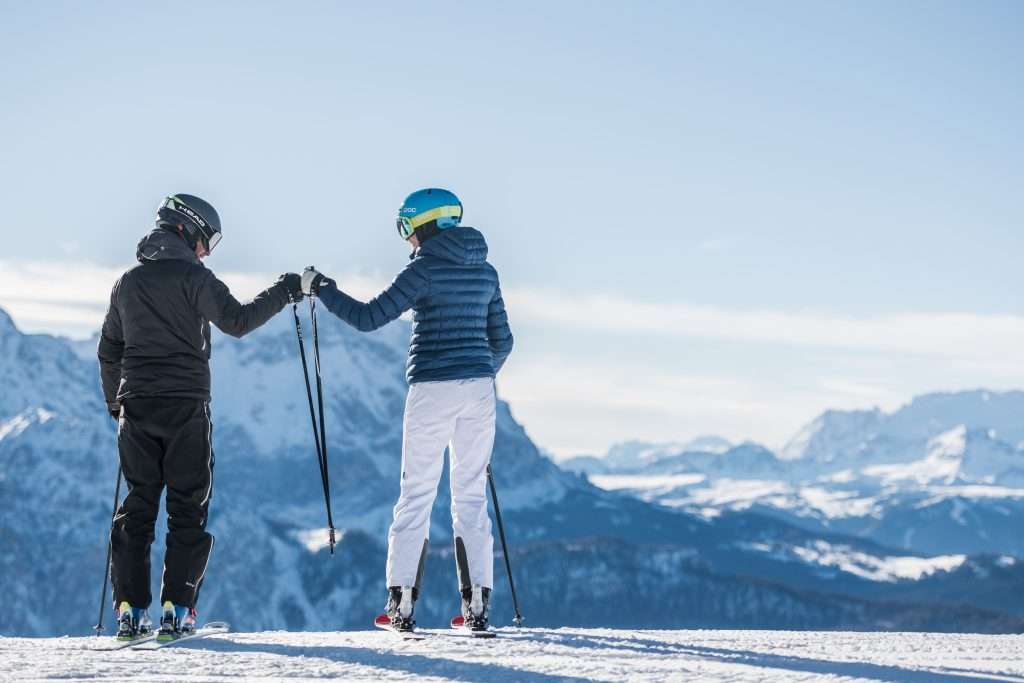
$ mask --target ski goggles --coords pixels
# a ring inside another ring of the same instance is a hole
[[[400,216],[396,220],[396,226],[399,234],[403,240],[408,240],[413,235],[415,228],[409,218]]]
[[[214,232],[211,236],[204,241],[206,245],[207,252],[211,253],[216,246],[218,245],[222,238],[222,233],[218,232]]]
[[[414,233],[417,228],[431,221],[446,218],[455,218],[456,222],[461,218],[462,212],[462,207],[458,205],[449,205],[434,208],[417,215],[407,216],[399,215],[396,220],[396,226],[399,234],[404,240],[408,240]]]
[[[191,224],[198,228],[201,239],[208,254],[218,245],[222,238],[222,232],[213,229],[201,215],[190,207],[173,196],[169,196],[165,200],[160,208],[165,208],[187,218]]]

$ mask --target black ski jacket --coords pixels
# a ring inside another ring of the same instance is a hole
[[[227,334],[240,337],[264,324],[288,303],[287,288],[279,283],[262,292],[251,302],[241,305],[231,294],[227,286],[203,265],[179,235],[157,228],[141,240],[136,251],[139,264],[124,273],[114,286],[97,350],[104,398],[109,405],[134,397],[177,397],[210,400],[210,321]]]

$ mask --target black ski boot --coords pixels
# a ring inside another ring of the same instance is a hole
[[[488,628],[489,600],[491,589],[479,586],[472,586],[461,591],[462,614],[464,621],[464,627],[472,631],[486,631]]]
[[[402,632],[412,632],[415,628],[415,620],[413,619],[414,607],[418,592],[416,588],[407,586],[401,587],[389,587],[389,595],[384,614],[389,618],[391,626],[394,630]]]
[[[148,636],[153,629],[146,610],[132,608],[127,601],[123,601],[118,608],[118,630],[115,638],[120,641],[129,641]]]
[[[160,629],[156,639],[163,642],[172,641],[184,636],[192,634],[195,630],[195,609],[175,605],[169,601],[165,601],[160,621]]]

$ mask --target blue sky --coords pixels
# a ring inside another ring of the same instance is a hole
[[[420,186],[448,186],[464,199],[467,222],[484,230],[507,291],[519,347],[499,385],[539,443],[560,453],[600,451],[621,438],[683,439],[709,431],[776,444],[825,407],[892,407],[924,390],[1024,386],[1024,322],[1020,308],[1024,159],[1024,5],[1016,2],[542,3],[31,3],[0,0],[0,200],[5,248],[0,259],[0,302],[24,329],[84,335],[93,327],[111,274],[127,265],[158,201],[169,192],[192,192],[213,201],[222,214],[226,240],[208,265],[250,295],[258,283],[312,262],[366,295],[388,282],[406,260],[392,220],[401,198]],[[40,272],[51,285],[27,283]]]

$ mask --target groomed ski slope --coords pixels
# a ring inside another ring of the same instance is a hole
[[[924,681],[941,683],[1024,680],[1024,636],[891,633],[731,631],[637,631],[565,628],[561,629],[500,629],[500,638],[480,641],[436,631],[423,641],[406,641],[382,631],[318,633],[272,632],[219,635],[156,651],[94,651],[98,640],[89,637],[40,639],[0,638],[0,680],[129,680],[156,683],[179,681],[339,680],[350,681],[473,681],[531,683],[554,683],[558,681]]]

